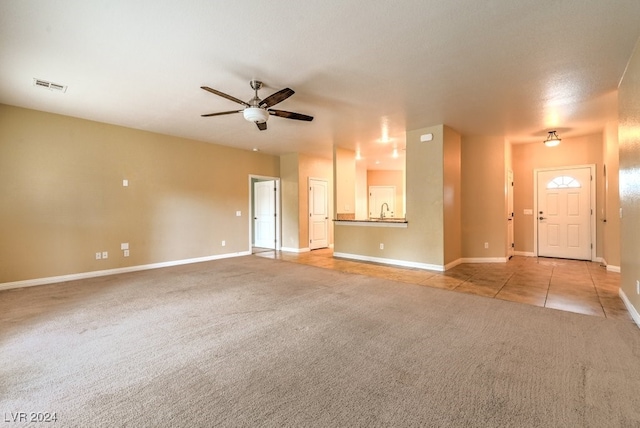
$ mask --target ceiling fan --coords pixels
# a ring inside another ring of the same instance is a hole
[[[201,86],[202,89],[245,106],[245,109],[205,114],[200,116],[207,117],[231,114],[242,112],[245,119],[256,124],[259,130],[263,131],[267,129],[267,121],[270,115],[297,120],[308,121],[312,121],[314,117],[298,113],[275,109],[270,108],[293,95],[294,91],[289,88],[282,89],[262,100],[258,97],[258,91],[263,87],[263,82],[256,80],[251,80],[250,85],[255,93],[254,97],[247,102],[206,86]]]

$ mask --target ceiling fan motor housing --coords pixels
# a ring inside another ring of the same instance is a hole
[[[258,107],[246,107],[243,111],[244,118],[248,121],[256,123],[263,123],[268,120],[269,114],[265,109]]]

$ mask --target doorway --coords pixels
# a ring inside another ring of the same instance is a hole
[[[595,165],[534,170],[534,183],[536,197],[534,203],[535,209],[534,228],[536,252],[536,256],[583,260],[595,260],[595,242],[596,238],[595,229]]]
[[[253,253],[265,250],[278,250],[280,246],[280,217],[279,212],[280,198],[279,189],[280,191],[279,179],[271,177],[250,176],[250,196],[251,216],[250,227],[251,231],[250,236],[250,244]]]
[[[329,219],[328,210],[328,184],[327,180],[308,177],[309,193],[308,203],[309,213],[309,249],[311,250],[328,247],[329,243],[328,234],[328,223]]]

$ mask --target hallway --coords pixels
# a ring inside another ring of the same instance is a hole
[[[633,321],[618,294],[620,274],[608,271],[598,263],[584,261],[515,256],[506,263],[461,264],[445,272],[439,272],[334,258],[331,248],[302,253],[277,252],[272,250],[255,253],[256,256],[276,259],[357,274],[380,277],[396,281],[452,290],[459,292],[594,316]]]

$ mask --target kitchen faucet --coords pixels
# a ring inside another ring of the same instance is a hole
[[[387,212],[389,210],[389,206],[388,203],[384,202],[381,207],[380,219],[385,218],[384,211],[384,207],[386,204],[387,208]]]

